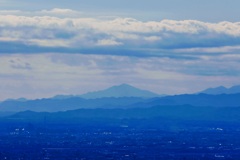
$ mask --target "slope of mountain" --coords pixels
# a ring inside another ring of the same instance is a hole
[[[182,105],[178,106],[158,106],[147,108],[118,109],[81,109],[69,111],[62,112],[46,113],[42,112],[40,113],[28,111],[16,113],[15,115],[9,116],[13,119],[18,119],[27,120],[31,119],[43,121],[44,117],[48,119],[48,121],[62,122],[67,122],[67,121],[72,123],[84,121],[84,119],[116,119],[120,120],[127,119],[142,119],[161,118],[175,120],[211,121],[219,121],[223,122],[230,121],[236,121],[240,122],[240,107],[236,107],[232,108],[226,107],[221,108],[215,107],[196,107],[188,105]],[[107,122],[110,123],[112,122]]]
[[[240,93],[240,85],[235,85],[237,86],[233,86],[229,88],[223,87],[225,86],[221,86],[214,88],[209,88],[200,92],[200,93],[211,94],[215,94],[213,95],[220,94],[231,94]]]
[[[240,107],[240,93],[236,94],[220,94],[218,95],[202,94],[203,93],[195,95],[196,94],[186,94],[182,95],[168,96],[159,98],[155,98],[147,104],[145,104],[146,106],[151,105],[149,106],[162,105],[184,105],[201,106],[223,107]]]
[[[16,112],[28,110],[40,112],[46,111],[47,112],[54,112],[61,111],[78,109],[83,108],[123,108],[126,106],[141,102],[145,100],[146,99],[135,97],[130,97],[110,98],[89,99],[85,99],[78,97],[69,97],[71,98],[58,99],[52,98],[44,99],[40,99],[24,101],[14,101],[16,100],[9,101],[5,101],[1,103],[0,104],[0,111],[3,112]]]
[[[111,87],[107,89],[99,91],[94,92],[90,92],[82,95],[79,97],[90,99],[100,98],[107,97],[138,97],[147,98],[160,96],[158,94],[145,90],[143,90],[139,89],[127,84],[122,84],[120,85]]]

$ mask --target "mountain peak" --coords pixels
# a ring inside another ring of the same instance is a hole
[[[120,88],[121,87],[122,88],[127,87],[136,88],[128,84],[124,83],[121,83],[123,84],[113,86],[108,88],[108,89],[111,88]]]
[[[122,83],[122,84],[118,85],[115,86],[115,87],[134,87],[128,84],[125,83]],[[113,86],[114,87],[114,86]]]
[[[116,90],[114,89],[121,90],[130,90],[128,89],[141,90],[128,84],[122,83],[124,84],[116,85],[106,89],[107,90],[113,89]]]
[[[215,94],[213,95],[220,94],[231,94],[240,93],[240,85],[235,85],[237,86],[233,86],[229,88],[223,87],[225,86],[221,86],[214,88],[209,88],[200,92],[200,93],[211,94]]]
[[[91,92],[81,95],[81,97],[91,99],[95,98],[112,97],[140,97],[144,98],[157,97],[158,95],[158,94],[145,90],[139,89],[128,84],[127,84],[124,83],[119,85],[113,86],[104,90],[93,92]]]

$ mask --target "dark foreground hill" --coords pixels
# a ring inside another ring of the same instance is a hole
[[[122,107],[130,105],[144,101],[144,99],[143,98],[133,97],[110,98],[89,99],[85,99],[78,97],[70,97],[72,98],[60,99],[51,98],[45,99],[40,99],[24,101],[25,102],[17,101],[7,101],[0,103],[0,110],[3,112],[16,112],[29,110],[39,112],[45,112],[43,111],[49,112],[53,112],[70,110],[84,108],[122,108]]]
[[[8,119],[16,120],[31,121],[29,122],[38,121],[42,121],[46,119],[50,122],[69,122],[74,123],[87,120],[98,119],[113,119],[117,120],[126,119],[149,119],[156,118],[176,120],[198,121],[207,121],[205,122],[211,121],[234,122],[240,122],[240,107],[221,107],[223,108],[215,107],[198,107],[187,105],[182,105],[180,106],[157,106],[149,108],[143,108],[121,109],[81,109],[62,112],[56,112],[52,113],[44,112],[34,112],[30,111],[20,112],[14,115],[8,117]]]
[[[110,159],[122,160],[139,159],[188,160],[216,160],[214,159],[238,160],[240,156],[239,150],[240,144],[239,132],[240,134],[239,108],[225,108],[203,107],[181,106],[169,106],[161,107],[158,106],[150,108],[126,109],[83,109],[72,111],[53,113],[22,112],[6,118],[0,118],[0,149],[0,157],[8,157],[4,159],[32,159],[36,160],[49,159],[97,159],[101,160]]]

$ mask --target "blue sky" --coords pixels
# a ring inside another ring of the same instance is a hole
[[[239,84],[240,76],[240,27],[239,10],[240,2],[236,0],[229,1],[223,0],[202,1],[194,0],[179,1],[175,0],[161,1],[152,0],[146,1],[112,1],[108,0],[98,1],[94,0],[84,1],[79,0],[59,1],[35,1],[25,0],[21,1],[11,0],[0,1],[0,88],[1,92],[0,99],[25,97],[30,98],[36,98],[49,97],[58,94],[80,94],[101,89],[122,83],[126,83],[162,94],[194,93],[209,87],[214,87],[223,85],[228,87]]]

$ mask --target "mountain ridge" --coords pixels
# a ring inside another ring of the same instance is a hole
[[[224,122],[231,121],[240,122],[240,107],[229,108],[229,107],[218,108],[214,107],[199,107],[188,105],[180,105],[176,106],[155,106],[148,108],[141,108],[119,109],[80,109],[61,112],[55,112],[51,113],[45,112],[38,112],[26,111],[17,113],[8,117],[12,119],[25,120],[33,119],[31,120],[43,120],[46,116],[48,120],[59,121],[71,121],[73,122],[82,121],[85,119],[89,120],[92,119],[120,119],[118,120],[125,119],[143,119],[160,118],[176,120],[189,120],[212,121],[219,121]]]
[[[105,97],[116,97],[114,98],[123,97],[140,97],[145,98],[158,97],[159,95],[153,92],[147,90],[139,89],[128,84],[123,83],[123,84],[118,85],[110,87],[106,89],[98,91],[91,92],[84,94],[80,95],[80,97],[88,99],[102,98]]]
[[[202,91],[199,93],[211,94],[215,95],[220,94],[233,94],[240,93],[240,85],[237,85],[227,88],[223,86],[213,87],[215,88],[209,88]]]
[[[105,90],[94,92],[84,96],[89,98],[85,98],[78,96],[74,96],[70,95],[66,96],[57,96],[50,98],[39,99],[33,100],[10,100],[4,101],[0,103],[0,112],[16,112],[28,110],[40,112],[43,111],[49,112],[53,112],[71,110],[84,108],[87,109],[92,109],[101,108],[110,109],[114,108],[115,109],[120,108],[124,109],[133,108],[148,108],[154,106],[159,106],[188,105],[204,107],[208,106],[215,107],[240,107],[240,93],[232,94],[207,94],[203,93],[197,94],[187,94],[168,96],[160,97],[162,96],[154,96],[157,94],[144,90],[138,89],[132,86],[125,84],[120,85],[111,87]],[[231,87],[237,91],[238,87]],[[155,97],[145,97],[151,95]],[[220,87],[220,89],[224,89],[224,87]],[[114,95],[112,93],[118,93]],[[119,96],[125,96],[123,97],[117,97]]]
[[[105,108],[125,108],[123,109],[130,108],[146,108],[154,106],[161,106],[184,105],[188,105],[204,107],[208,106],[217,107],[240,107],[240,93],[236,94],[222,94],[218,95],[200,94],[193,94],[187,95],[189,94],[170,96],[150,98],[146,99],[147,98],[131,97],[125,97],[115,98],[113,97],[109,98],[87,99],[82,98],[78,97],[74,97],[65,99],[41,99],[25,101],[7,101],[0,103],[0,108],[1,112],[11,112],[15,111],[15,112],[27,110],[38,111],[44,111],[51,112],[71,110],[84,108],[88,109]]]

